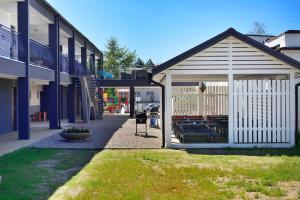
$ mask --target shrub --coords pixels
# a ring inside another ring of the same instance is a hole
[[[65,129],[64,128],[63,133],[89,133],[90,131],[91,130],[82,127],[80,130],[80,128],[72,127],[73,128]]]

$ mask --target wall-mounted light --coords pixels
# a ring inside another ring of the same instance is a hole
[[[205,83],[203,82],[202,81],[199,87],[200,90],[203,94],[204,92],[205,91],[207,87]]]

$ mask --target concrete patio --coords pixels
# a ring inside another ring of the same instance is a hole
[[[135,119],[130,119],[128,115],[118,115],[106,114],[103,120],[92,121],[87,124],[82,123],[70,124],[65,120],[62,121],[62,128],[75,127],[81,128],[82,127],[89,128],[91,131],[91,137],[84,141],[78,141],[72,142],[66,141],[60,137],[59,133],[62,129],[52,130],[48,129],[48,122],[39,122],[31,124],[31,138],[28,140],[18,140],[18,133],[15,131],[0,136],[0,156],[14,151],[27,146],[31,147],[46,148],[59,148],[82,149],[103,149],[107,148],[112,149],[134,149],[138,148],[145,149],[149,149],[161,148],[162,141],[161,137],[162,135],[160,129],[150,128],[148,126],[148,136],[143,133],[139,133],[136,137],[135,132]],[[138,125],[138,131],[141,132],[145,131],[145,125]]]
[[[51,130],[48,127],[48,122],[33,122],[35,123],[31,123],[31,138],[28,140],[18,140],[18,132],[16,131],[4,134],[5,135],[0,135],[0,156],[14,151],[29,145],[52,135],[61,132],[61,129]],[[61,124],[62,128],[72,127],[72,124],[68,123],[67,124],[67,120],[62,120]]]
[[[82,149],[117,149],[121,148],[124,149],[147,148],[161,148],[161,129],[149,128],[148,126],[148,137],[143,133],[139,133],[139,135],[135,135],[135,119],[130,119],[128,115],[120,115],[106,114],[103,120],[92,121],[87,124],[74,124],[75,127],[81,128],[82,127],[91,129],[91,137],[83,141],[72,141],[74,142],[66,141],[61,138],[59,134],[54,134],[30,145],[31,147],[46,148],[59,148]],[[145,131],[145,126],[140,124],[138,127],[138,131]]]

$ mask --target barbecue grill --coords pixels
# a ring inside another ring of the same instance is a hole
[[[140,132],[142,133],[146,133],[146,137],[148,135],[147,130],[147,115],[144,111],[143,113],[137,113],[136,116],[136,131],[135,135],[138,135],[138,129],[137,131],[138,125],[139,124],[145,124],[145,127],[146,131],[144,132]]]

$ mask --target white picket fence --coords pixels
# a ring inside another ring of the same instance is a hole
[[[233,121],[234,143],[289,143],[291,135],[290,105],[290,91],[289,80],[234,80],[234,106]]]
[[[205,91],[203,93],[200,91],[198,86],[192,86],[186,87],[178,86],[172,87],[172,115],[200,115],[204,116],[211,115],[228,115],[228,86],[227,82],[207,82]]]

